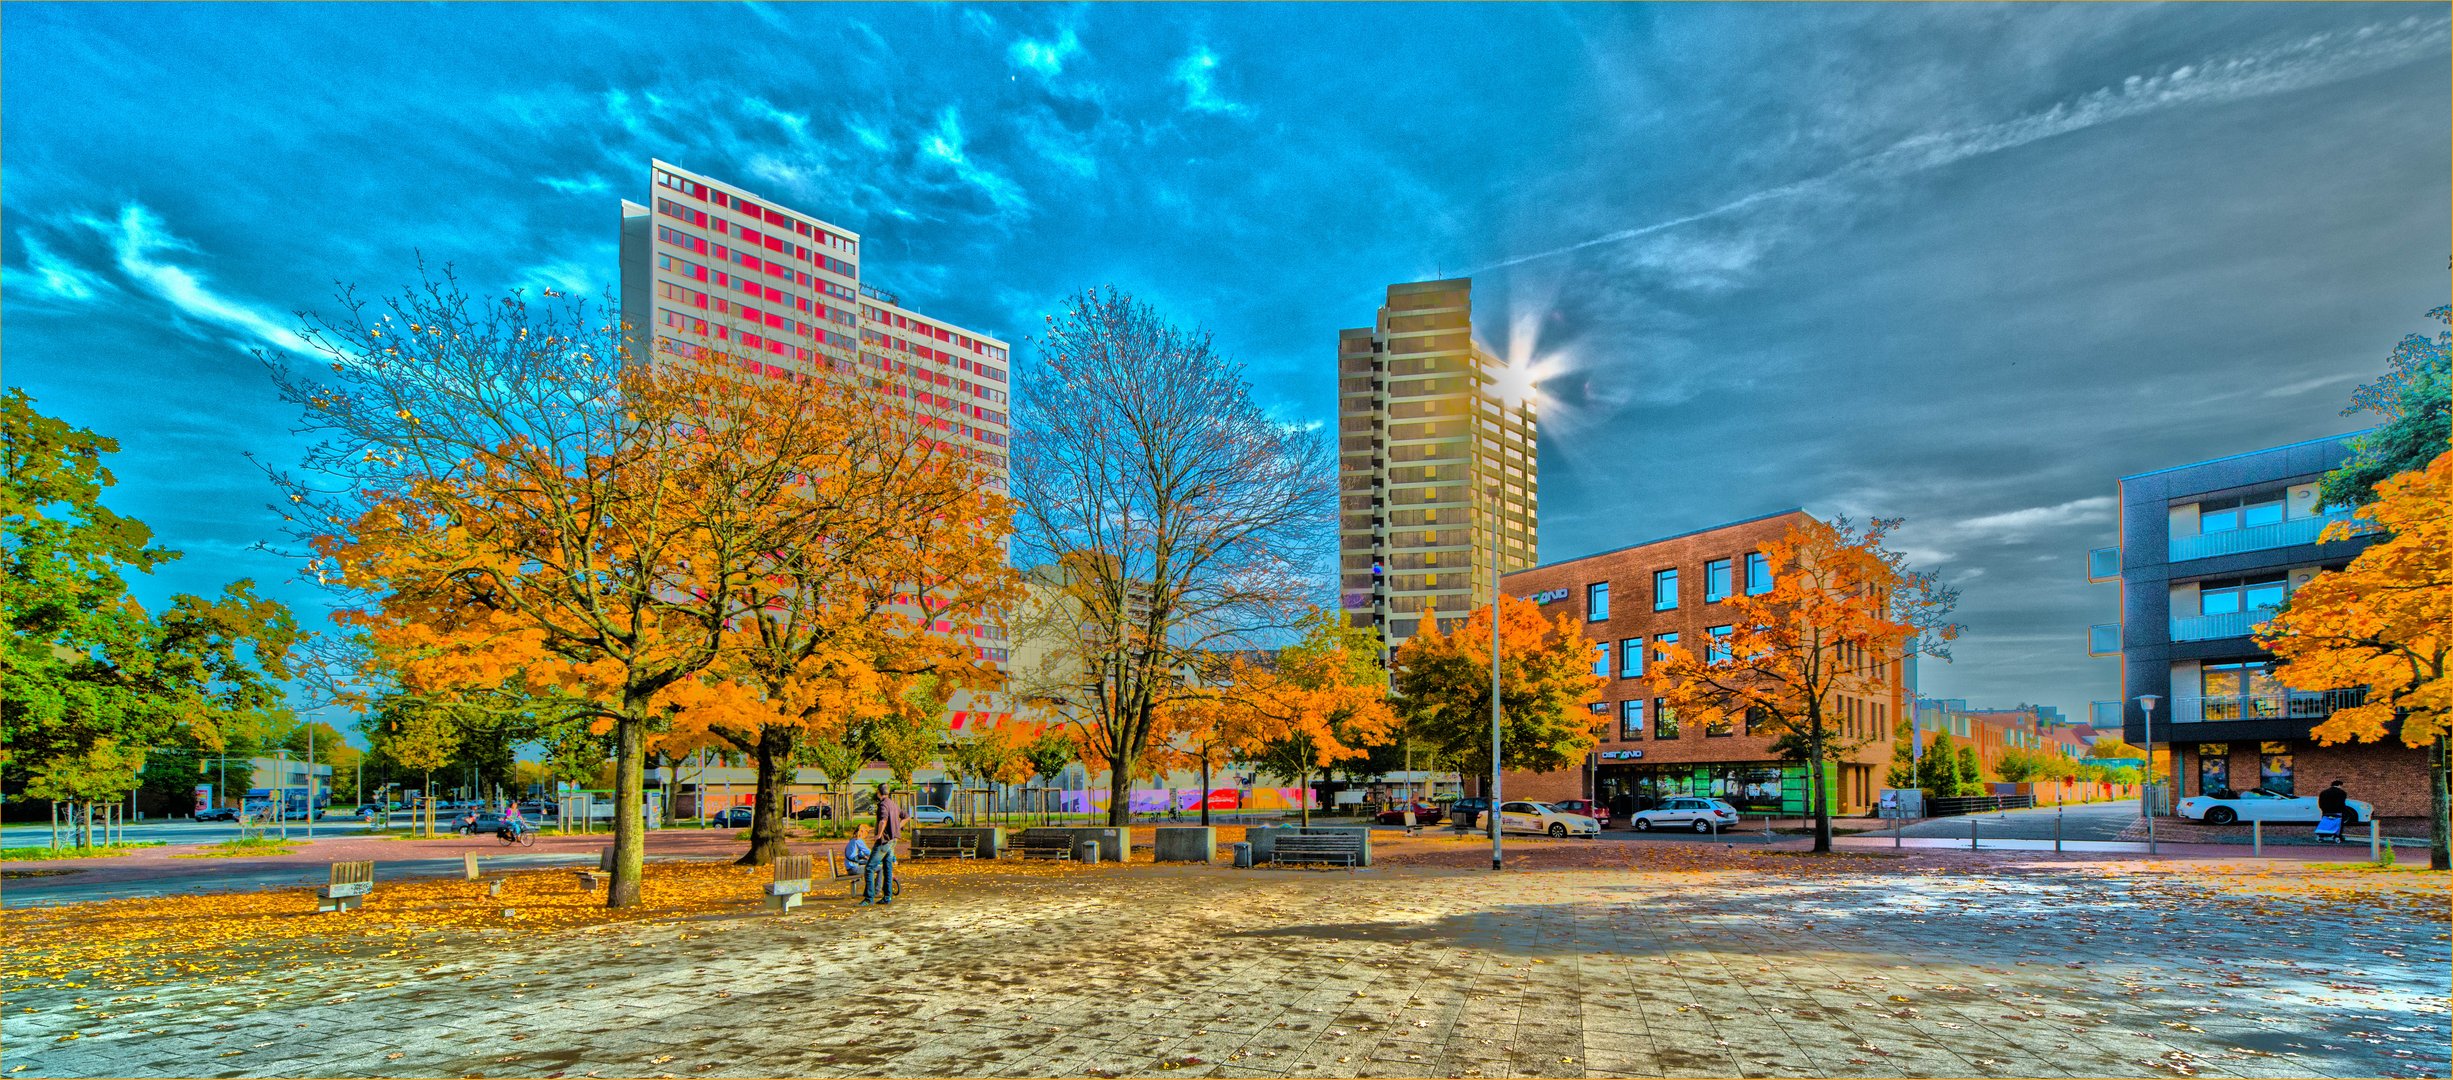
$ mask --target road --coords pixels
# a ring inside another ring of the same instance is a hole
[[[188,845],[218,843],[240,836],[239,825],[228,822],[197,822],[181,819],[126,823],[119,831],[127,841]],[[43,847],[51,843],[51,828],[43,824],[0,826],[0,847]],[[333,816],[314,822],[314,834],[319,837],[361,834],[369,831],[368,825],[358,819]],[[291,837],[305,837],[307,822],[293,821],[287,824]],[[278,835],[278,826],[268,830]]]

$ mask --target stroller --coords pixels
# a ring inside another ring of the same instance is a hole
[[[2320,818],[2315,830],[2315,839],[2322,843],[2344,843],[2343,833],[2344,817],[2338,814],[2328,814]]]

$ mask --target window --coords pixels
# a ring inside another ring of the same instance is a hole
[[[1619,740],[1624,741],[1637,741],[1643,738],[1643,704],[1641,699],[1624,700],[1619,703]]]
[[[1663,646],[1674,645],[1678,643],[1680,635],[1674,632],[1653,635],[1654,642],[1653,659],[1657,661],[1664,658]]]
[[[1610,672],[1610,644],[1606,642],[1595,643],[1594,649],[1593,674],[1607,678]]]
[[[1623,639],[1619,642],[1620,654],[1619,678],[1640,678],[1643,674],[1643,638],[1639,637]]]
[[[1607,582],[1587,585],[1587,621],[1601,621],[1609,618],[1609,586]]]
[[[1725,625],[1709,628],[1706,661],[1710,663],[1724,663],[1732,659],[1729,642],[1733,627]]]
[[[1664,698],[1654,698],[1653,703],[1654,725],[1654,739],[1659,740],[1674,740],[1679,738],[1679,725],[1676,710],[1667,707]]]
[[[1705,603],[1716,603],[1727,599],[1731,594],[1731,561],[1726,559],[1707,561],[1705,568]]]
[[[2278,495],[2210,500],[2200,503],[2200,533],[2214,533],[2277,524],[2283,520],[2283,502]]]
[[[2201,692],[2200,714],[2192,719],[2219,721],[2249,718],[2271,718],[2283,715],[2284,695],[2281,685],[2272,675],[2270,663],[2264,660],[2205,664],[2201,668]]]
[[[2209,616],[2238,613],[2265,608],[2278,608],[2285,598],[2287,585],[2285,576],[2275,575],[2270,577],[2246,579],[2231,579],[2205,582],[2201,588],[2202,614]]]
[[[1674,610],[1678,605],[1678,591],[1677,570],[1673,568],[1655,572],[1654,578],[1654,611]]]
[[[1727,713],[1723,713],[1720,718],[1706,724],[1704,728],[1704,734],[1706,738],[1723,737],[1730,737],[1734,735],[1733,724]]]
[[[1746,557],[1746,587],[1748,595],[1759,595],[1770,591],[1773,586],[1773,576],[1766,557],[1760,553],[1749,553]]]
[[[2293,756],[2289,752],[2288,744],[2280,742],[2262,742],[2260,749],[2260,785],[2263,789],[2285,796],[2294,794]]]
[[[2224,743],[2205,743],[2197,745],[2199,794],[2208,795],[2229,790],[2228,771],[2229,745]]]

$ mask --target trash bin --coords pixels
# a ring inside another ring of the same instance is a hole
[[[1247,842],[1234,842],[1232,846],[1232,865],[1237,868],[1249,868],[1253,866],[1252,845]]]
[[[1099,841],[1081,841],[1077,846],[1076,855],[1077,860],[1095,865],[1100,859],[1100,846]]]

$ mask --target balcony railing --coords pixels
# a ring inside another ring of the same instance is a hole
[[[2338,510],[2317,516],[2293,519],[2272,524],[2206,533],[2190,537],[2177,537],[2169,539],[2169,560],[2175,562],[2252,551],[2314,543],[2321,532],[2331,524],[2352,520],[2349,510]]]
[[[2094,548],[2088,553],[2088,581],[2095,583],[2117,580],[2120,575],[2120,549],[2116,547]]]
[[[2275,615],[2278,609],[2273,607],[2259,607],[2245,611],[2193,617],[2175,617],[2170,620],[2170,640],[2174,642],[2205,641],[2249,636]]]
[[[2321,692],[2284,691],[2223,697],[2177,698],[2172,703],[2171,723],[2183,723],[2278,719],[2299,719],[2322,720],[2339,710],[2363,704],[2366,692],[2364,688]]]
[[[2095,624],[2090,626],[2088,634],[2088,655],[2092,657],[2113,656],[2121,654],[2120,629],[2119,624]]]

